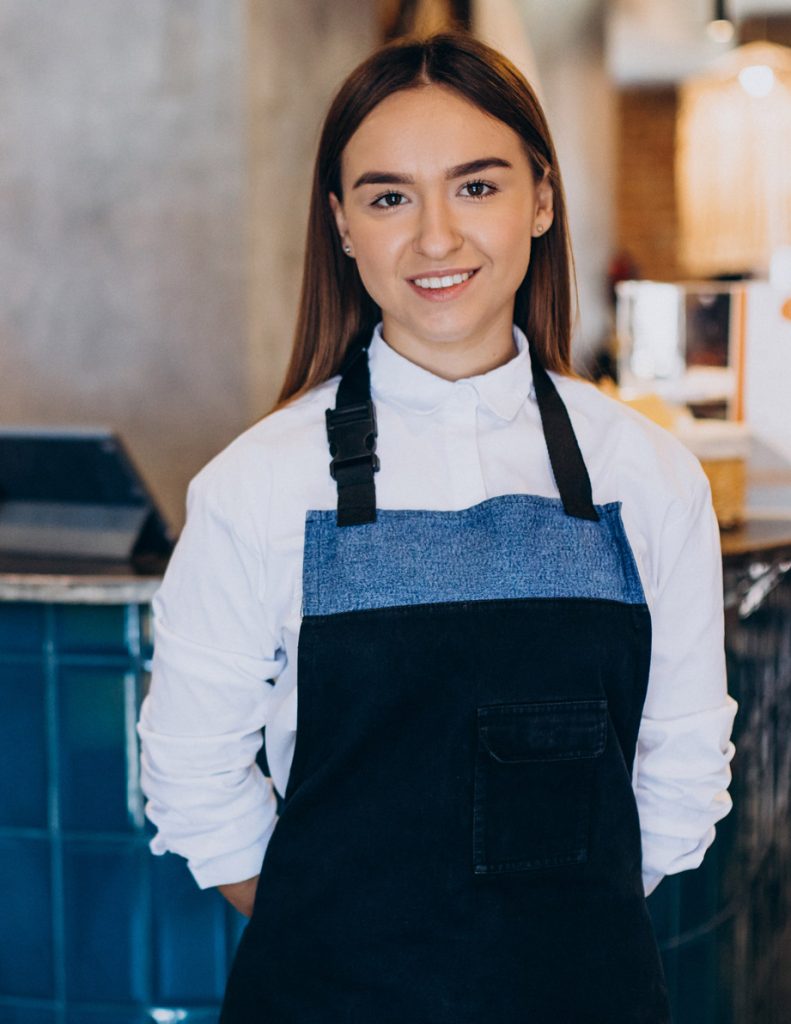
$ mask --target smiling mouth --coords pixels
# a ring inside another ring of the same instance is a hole
[[[420,296],[433,300],[448,299],[452,298],[465,289],[471,280],[477,273],[480,268],[442,274],[429,274],[408,279],[408,282]]]
[[[470,279],[477,271],[477,269],[473,270],[443,275],[428,275],[421,277],[417,277],[410,279],[410,283],[424,290],[438,290],[452,287],[452,286],[461,284]]]

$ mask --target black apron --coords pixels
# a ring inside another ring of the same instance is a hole
[[[265,854],[253,915],[241,939],[227,987],[221,1024],[665,1024],[670,1020],[663,972],[642,890],[640,829],[631,773],[648,676],[651,645],[650,617],[617,502],[593,506],[590,481],[565,405],[531,349],[535,392],[560,500],[519,493],[496,497],[461,511],[375,510],[376,430],[365,346],[351,350],[327,424],[339,510],[306,513],[302,621],[298,649],[298,720],[294,757],[279,820]]]

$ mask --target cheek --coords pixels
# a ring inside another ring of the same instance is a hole
[[[520,251],[528,253],[530,248],[532,221],[521,206],[514,208],[503,207],[497,217],[482,225],[482,230],[486,235],[487,239],[493,250],[502,253],[514,254]]]
[[[377,304],[382,305],[387,303],[387,295],[392,286],[393,271],[392,262],[388,260],[381,247],[374,246],[361,248],[358,244],[355,253],[357,268],[364,287],[368,294]]]
[[[508,218],[503,218],[487,232],[487,239],[481,241],[481,245],[490,255],[498,266],[498,276],[501,281],[517,287],[526,273],[530,260],[532,239],[531,234],[531,224],[518,214]]]
[[[398,275],[399,257],[402,247],[398,233],[392,230],[383,230],[381,225],[362,224],[357,226],[357,230],[352,232],[355,248],[355,255],[359,272],[364,284],[374,298],[373,289],[380,290],[387,287],[388,279]]]

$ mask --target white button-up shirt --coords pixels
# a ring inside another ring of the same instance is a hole
[[[256,876],[277,818],[273,786],[285,793],[296,736],[297,644],[301,619],[303,532],[307,509],[335,509],[338,493],[330,475],[324,412],[335,404],[337,376],[252,426],[195,476],[188,489],[186,525],[154,602],[155,648],[151,688],[143,704],[138,730],[142,743],[141,778],[148,816],[159,829],[150,846],[156,854],[170,850],[184,856],[201,888]],[[726,695],[721,554],[708,483],[696,458],[667,432],[582,380],[551,374],[567,408],[590,475],[594,503],[621,502],[624,526],[634,554],[652,619],[652,649],[648,690],[639,733],[633,780],[642,831],[644,885],[648,893],[666,874],[697,866],[714,837],[714,824],[729,811],[730,733],[736,704]],[[514,327],[515,355],[510,361],[484,374],[455,381],[442,379],[401,356],[384,341],[379,325],[369,349],[372,394],[377,412],[381,469],[375,476],[377,507],[458,510],[502,494],[521,493],[558,497],[534,395],[528,346],[522,331]],[[254,764],[264,725],[271,780]]]

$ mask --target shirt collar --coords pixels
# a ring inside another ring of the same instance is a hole
[[[419,366],[397,352],[383,339],[381,321],[374,329],[368,353],[371,381],[372,396],[376,399],[380,397],[419,413],[430,413],[442,405],[459,385],[472,385],[480,402],[496,415],[505,420],[512,420],[531,392],[532,376],[529,349],[526,337],[517,325],[513,324],[513,337],[517,352],[508,362],[487,372],[455,381],[446,380]]]

